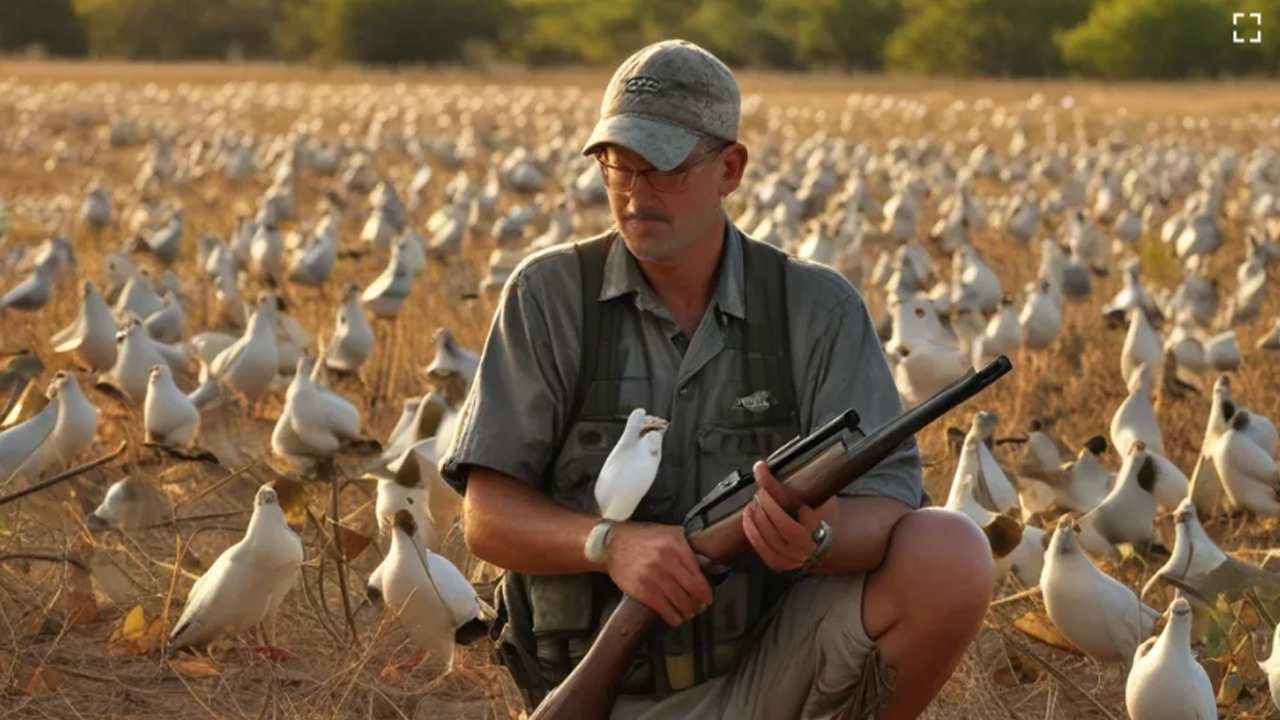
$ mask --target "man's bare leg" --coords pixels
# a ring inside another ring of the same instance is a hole
[[[863,624],[870,638],[875,640],[884,663],[894,669],[894,690],[881,713],[882,720],[915,719],[936,695],[953,672],[980,627],[992,595],[995,573],[988,543],[976,525],[958,513],[930,507],[906,514],[895,527],[882,565],[868,576],[863,603]]]

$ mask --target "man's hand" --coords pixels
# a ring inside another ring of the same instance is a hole
[[[768,567],[780,572],[799,568],[814,552],[817,546],[812,537],[822,519],[818,512],[802,503],[798,509],[798,519],[791,517],[776,498],[782,498],[787,490],[762,461],[757,461],[753,467],[753,472],[758,488],[752,501],[747,504],[742,515],[744,533],[753,548]]]
[[[690,619],[713,600],[712,590],[687,541],[682,526],[629,522],[615,525],[606,548],[604,564],[611,579],[623,592],[655,611],[673,628]]]

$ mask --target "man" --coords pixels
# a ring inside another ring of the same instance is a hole
[[[503,293],[457,433],[440,463],[443,477],[465,495],[464,534],[472,553],[507,570],[500,598],[508,618],[500,639],[509,666],[534,703],[576,664],[622,591],[655,610],[672,628],[654,639],[628,673],[612,718],[916,717],[945,682],[979,627],[993,587],[993,567],[985,537],[963,515],[924,508],[919,456],[912,442],[824,505],[788,516],[766,491],[778,483],[761,462],[753,465],[758,489],[743,516],[743,530],[758,556],[713,590],[703,575],[679,525],[686,511],[732,469],[749,466],[795,435],[805,434],[851,406],[869,431],[902,411],[900,401],[863,300],[846,279],[825,266],[799,261],[742,235],[725,217],[721,201],[740,184],[749,153],[737,140],[740,99],[737,83],[726,65],[698,46],[675,39],[645,48],[621,64],[607,88],[599,122],[583,150],[599,160],[615,224],[613,231],[583,243],[553,247],[529,258],[513,273]],[[631,408],[669,419],[658,476],[631,520],[616,524],[599,519],[592,485]]]

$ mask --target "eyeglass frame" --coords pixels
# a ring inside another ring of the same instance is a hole
[[[604,184],[607,189],[611,189],[607,180],[609,171],[627,172],[632,178],[625,189],[614,189],[615,192],[628,193],[633,192],[640,177],[644,176],[649,186],[654,192],[662,194],[675,194],[684,190],[687,185],[689,173],[699,165],[722,154],[725,150],[736,145],[736,141],[724,141],[723,145],[713,151],[708,152],[690,162],[688,158],[675,168],[665,171],[654,168],[638,171],[607,163],[602,159],[607,150],[603,149],[593,154],[600,167]],[[678,187],[671,190],[660,190],[652,182],[650,175],[667,176],[678,179]]]

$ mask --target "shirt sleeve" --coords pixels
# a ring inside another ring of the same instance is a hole
[[[903,405],[865,303],[856,290],[849,286],[849,296],[837,306],[826,331],[820,334],[808,362],[801,407],[810,407],[808,428],[816,428],[851,407],[857,411],[863,432],[868,434],[902,412]],[[853,481],[839,493],[842,497],[881,496],[894,498],[913,508],[920,508],[924,501],[922,466],[916,442],[913,437],[869,472]]]
[[[475,377],[461,409],[461,420],[448,448],[439,459],[439,470],[443,479],[461,494],[466,492],[467,474],[473,466],[483,466],[509,475],[536,487],[541,487],[555,447],[555,441],[564,425],[569,393],[562,361],[552,343],[548,319],[535,291],[524,273],[517,272],[505,287],[487,337]]]

